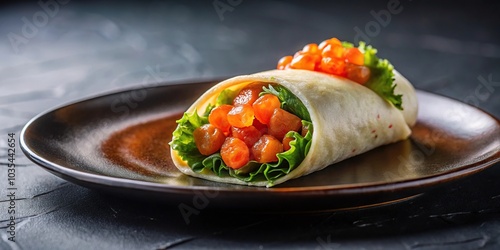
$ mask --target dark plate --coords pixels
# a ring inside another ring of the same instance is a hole
[[[139,197],[156,201],[162,201],[177,206],[188,206],[196,209],[211,208],[239,209],[268,212],[277,211],[287,212],[353,208],[385,204],[417,195],[439,185],[477,172],[500,160],[500,122],[483,111],[457,101],[434,94],[418,91],[419,107],[418,123],[413,129],[411,139],[381,147],[329,167],[321,171],[285,183],[272,188],[260,188],[217,183],[182,175],[171,162],[168,144],[177,119],[194,100],[217,81],[180,83],[129,90],[108,94],[77,102],[46,112],[32,119],[24,128],[21,134],[21,146],[25,154],[33,161],[55,175],[80,185],[122,195]]]

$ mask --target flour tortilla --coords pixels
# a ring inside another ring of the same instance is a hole
[[[176,166],[182,173],[192,176],[218,182],[256,186],[270,186],[279,184],[291,179],[300,177],[322,169],[332,164],[365,152],[382,145],[391,143],[408,138],[411,133],[411,126],[415,125],[417,114],[417,100],[415,90],[408,80],[395,71],[396,94],[403,94],[403,110],[399,110],[368,88],[344,78],[313,71],[288,69],[290,70],[274,70],[248,75],[239,76],[228,79],[217,84],[202,95],[186,112],[192,112],[196,109],[203,112],[210,102],[214,104],[220,92],[226,89],[238,90],[253,82],[260,82],[276,84],[284,86],[299,98],[308,110],[312,121],[314,130],[310,150],[301,164],[294,170],[271,183],[267,181],[245,182],[232,177],[220,177],[209,171],[195,172],[171,149],[172,158]]]

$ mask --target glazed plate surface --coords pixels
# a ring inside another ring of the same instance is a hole
[[[182,175],[171,162],[168,142],[176,126],[175,122],[195,99],[218,81],[210,80],[167,84],[106,94],[65,105],[34,117],[24,128],[20,137],[22,150],[31,160],[55,175],[83,186],[125,196],[131,196],[178,205],[183,203],[192,204],[195,197],[205,197],[209,200],[208,207],[215,209],[231,209],[269,212],[278,211],[284,212],[311,211],[355,208],[385,204],[406,199],[425,192],[432,188],[472,174],[492,165],[500,160],[500,123],[497,119],[478,109],[449,98],[422,91],[417,91],[419,103],[418,121],[410,139],[381,147],[328,167],[321,171],[269,188],[263,188],[217,183]]]

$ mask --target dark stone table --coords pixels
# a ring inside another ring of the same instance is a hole
[[[43,0],[4,4],[0,10],[0,237],[0,249],[189,249],[193,248],[310,249],[456,249],[500,249],[500,164],[495,165],[480,173],[440,187],[411,200],[386,206],[360,210],[286,215],[245,214],[203,211],[186,224],[177,208],[115,197],[81,187],[58,178],[29,161],[16,144],[17,183],[15,243],[8,240],[9,200],[7,186],[7,142],[9,133],[15,133],[17,139],[23,126],[33,117],[44,110],[81,98],[155,81],[168,82],[183,79],[194,79],[243,74],[274,68],[278,58],[297,50],[305,44],[334,36],[351,41],[364,38],[379,49],[379,55],[390,60],[417,88],[455,98],[500,117],[500,5],[493,1],[445,2],[398,0],[355,2],[348,1],[320,2],[223,0],[203,1],[79,2],[75,0]],[[477,90],[485,81],[490,83],[489,94],[478,95]]]

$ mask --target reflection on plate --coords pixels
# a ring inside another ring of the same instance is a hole
[[[262,188],[216,183],[182,175],[171,162],[168,144],[175,126],[175,121],[194,100],[217,81],[197,82],[134,89],[100,96],[66,105],[37,116],[26,125],[21,134],[21,148],[30,159],[52,173],[69,181],[88,187],[128,196],[134,196],[166,202],[173,205],[186,204],[196,205],[196,197],[205,197],[210,208],[223,208],[274,211],[305,211],[361,207],[388,203],[416,195],[436,186],[479,171],[500,160],[500,121],[475,108],[451,99],[418,90],[419,108],[418,120],[410,139],[381,147],[331,166],[321,171],[285,183],[272,188]]]

